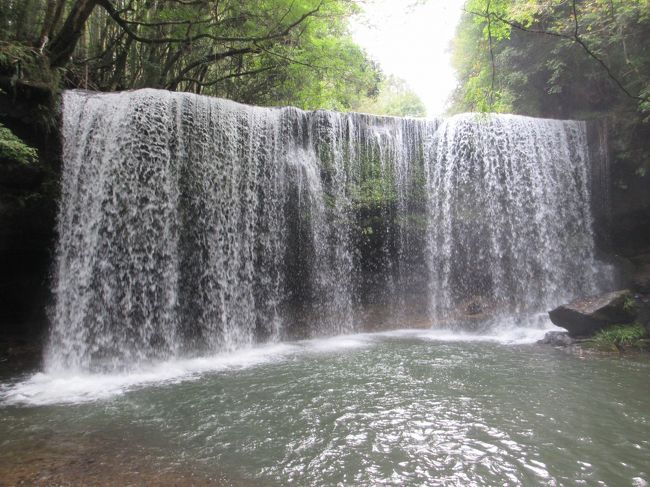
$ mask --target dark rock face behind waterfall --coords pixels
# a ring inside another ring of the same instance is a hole
[[[60,157],[59,135],[54,128],[55,119],[48,126],[42,119],[44,113],[55,104],[53,94],[30,90],[18,81],[12,86],[16,91],[0,91],[0,368],[6,364],[11,368],[30,368],[39,364],[41,356],[41,343],[48,326],[46,308],[50,301],[49,278],[54,244],[56,240],[54,228],[56,219]],[[34,157],[23,157],[13,149],[16,141],[34,150]]]
[[[65,93],[63,114],[64,162],[54,285],[53,329],[46,359],[47,368],[118,368],[139,360],[237,348],[258,341],[349,332],[372,326],[405,326],[419,319],[428,326],[462,322],[464,316],[472,318],[540,311],[569,298],[597,291],[608,271],[596,261],[590,205],[590,172],[584,123],[533,119],[524,117],[465,115],[430,121],[327,112],[305,112],[291,108],[264,109],[193,95],[146,90],[119,94]]]

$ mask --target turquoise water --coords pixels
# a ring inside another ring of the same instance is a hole
[[[70,375],[57,377],[42,374],[3,383],[1,391],[0,424],[1,460],[21,462],[21,455],[44,441],[101,443],[117,455],[122,450],[155,467],[180,469],[207,476],[221,474],[249,485],[575,485],[646,486],[650,472],[650,357],[644,356],[580,355],[528,343],[526,337],[459,336],[430,331],[406,331],[280,344],[215,357],[158,364],[131,374],[107,376]]]

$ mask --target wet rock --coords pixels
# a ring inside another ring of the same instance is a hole
[[[472,316],[480,314],[483,312],[484,306],[482,302],[478,299],[471,299],[465,306],[465,310],[466,314]]]
[[[624,287],[630,287],[634,292],[642,294],[650,294],[650,252],[646,250],[644,253],[640,253],[630,258],[631,269],[627,270],[629,285]]]
[[[570,303],[560,306],[549,312],[549,317],[554,324],[567,330],[570,337],[585,336],[591,336],[597,331],[610,325],[628,323],[635,319],[635,308],[629,304],[634,299],[630,290],[622,290],[599,295],[575,300]]]
[[[650,294],[637,294],[636,296],[637,322],[641,324],[645,327],[650,337]]]
[[[562,347],[569,346],[574,344],[575,340],[570,337],[568,332],[550,331],[545,334],[544,338],[538,341],[539,344],[543,344]]]
[[[646,265],[637,270],[634,274],[632,278],[632,285],[635,291],[646,294],[650,294],[650,265]]]

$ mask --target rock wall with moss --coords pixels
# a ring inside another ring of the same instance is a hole
[[[47,323],[46,311],[49,300],[49,275],[53,250],[60,162],[57,105],[58,77],[48,67],[39,53],[29,48],[3,43],[0,47],[0,335],[29,336],[30,340],[42,338]]]

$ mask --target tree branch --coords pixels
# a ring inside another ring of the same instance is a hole
[[[120,16],[110,0],[97,0],[98,4],[102,6],[118,25],[131,37],[138,42],[142,43],[153,44],[188,43],[203,39],[208,39],[217,42],[260,42],[279,38],[287,36],[292,30],[306,19],[319,11],[322,6],[322,0],[316,8],[305,13],[281,31],[275,32],[269,31],[266,35],[249,37],[227,36],[217,36],[207,33],[198,34],[191,37],[187,36],[182,38],[171,37],[151,38],[141,36],[131,29],[128,22]]]
[[[618,78],[614,74],[607,64],[595,53],[586,44],[579,35],[579,24],[577,14],[576,0],[572,0],[574,27],[572,34],[528,28],[518,23],[503,17],[493,12],[488,14],[466,10],[463,10],[469,14],[488,19],[492,18],[504,23],[517,30],[529,33],[551,36],[572,41],[577,44],[593,59],[600,65],[607,75],[624,94],[632,99],[643,102],[650,102],[650,98],[640,95],[636,95],[630,92]]]
[[[277,65],[272,65],[258,69],[229,74],[210,81],[204,82],[191,78],[184,78],[178,81],[181,82],[192,82],[202,87],[212,86],[222,81],[232,78],[247,76],[257,74],[274,69],[278,67]]]
[[[488,23],[487,27],[488,29],[488,33],[489,49],[491,60],[491,86],[489,98],[489,103],[490,109],[493,105],[496,73],[495,60],[493,45],[492,32],[492,18],[490,8],[491,4],[491,0],[487,0],[486,13]]]
[[[256,52],[259,51],[253,47],[247,47],[245,48],[228,50],[223,52],[211,53],[198,59],[184,67],[174,79],[167,83],[165,87],[168,89],[172,89],[182,81],[186,79],[186,74],[195,69],[202,66],[215,63],[219,61],[233,56]]]
[[[84,27],[93,10],[97,4],[97,0],[77,0],[73,5],[61,30],[53,40],[48,50],[50,65],[53,67],[61,67],[67,64],[81,36]]]

